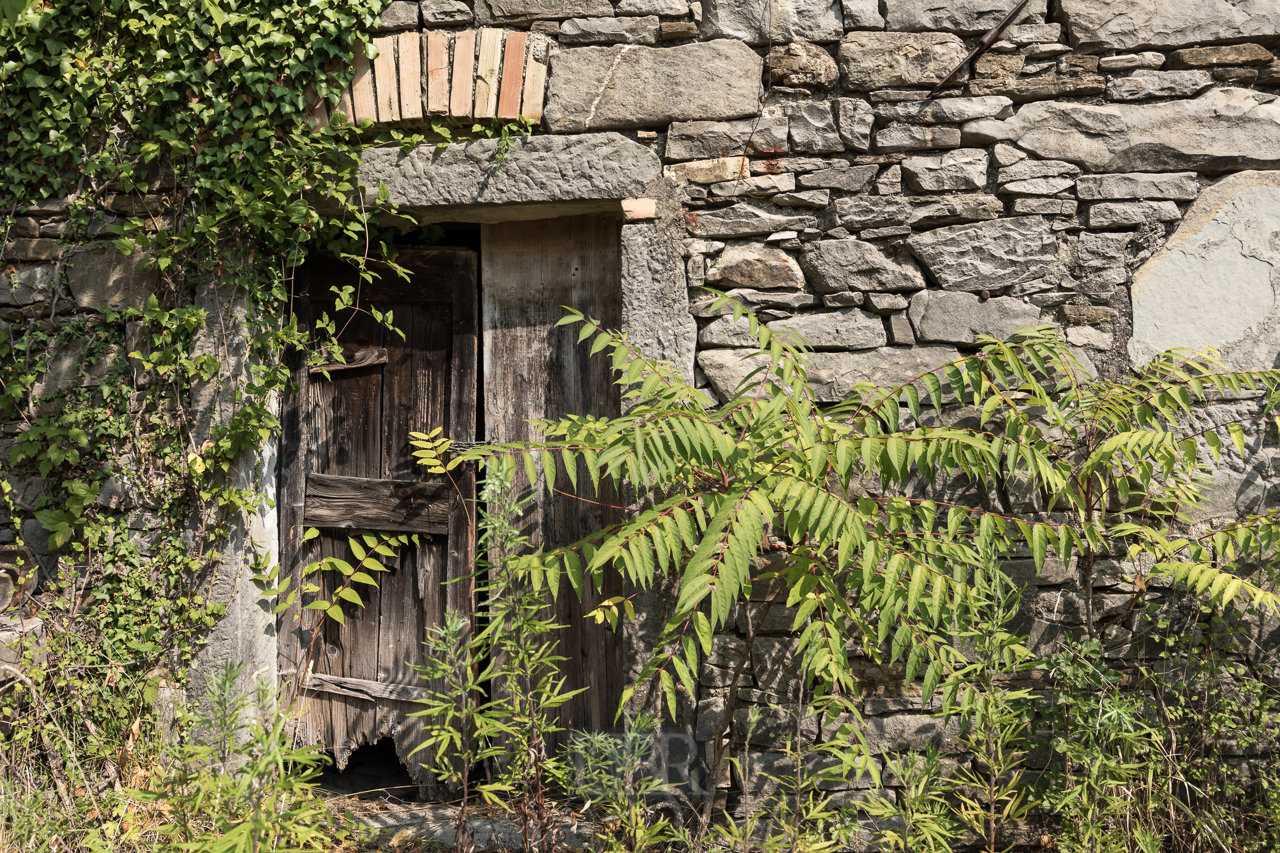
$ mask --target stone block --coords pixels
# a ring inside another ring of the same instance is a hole
[[[416,29],[419,25],[419,5],[417,1],[409,2],[405,0],[392,0],[383,11],[375,32],[387,32],[411,29]]]
[[[1065,23],[1072,45],[1082,52],[1089,53],[1147,48],[1176,48],[1189,45],[1260,38],[1274,38],[1280,34],[1280,8],[1271,0],[1197,0],[1193,2],[1171,3],[1166,0],[1127,0],[1123,4],[1111,0],[1060,0],[1058,18]]]
[[[1136,101],[1159,97],[1191,97],[1201,93],[1213,85],[1213,79],[1207,71],[1162,71],[1138,70],[1129,76],[1113,79],[1107,86],[1106,94],[1109,99],[1119,101]]]
[[[38,238],[30,239],[24,238],[12,240],[4,244],[2,257],[5,262],[16,261],[55,261],[61,258],[62,248],[58,240],[49,238]]]
[[[909,292],[923,289],[926,285],[922,274],[910,256],[887,254],[875,245],[851,238],[839,240],[823,240],[808,246],[801,257],[801,265],[815,291],[821,294],[845,292]]]
[[[888,329],[891,343],[898,347],[910,347],[915,346],[916,342],[910,322],[905,311],[894,312],[889,318]]]
[[[1003,195],[1014,195],[1051,196],[1071,189],[1076,182],[1070,178],[1039,178],[1020,181],[1015,181],[1002,185],[999,189],[999,193]]]
[[[976,335],[987,335],[1006,341],[1016,329],[1039,325],[1040,309],[1016,298],[1002,297],[983,300],[973,293],[961,292],[944,292],[924,290],[912,296],[908,315],[918,341],[935,343],[972,344]]]
[[[675,122],[670,127],[664,156],[667,161],[717,158],[734,155],[773,156],[789,153],[788,141],[789,123],[787,116],[780,110],[772,109],[757,118],[734,121],[707,121]]]
[[[912,253],[944,289],[966,291],[999,290],[1045,277],[1058,263],[1057,239],[1046,221],[1038,217],[1017,217],[937,229],[908,238],[907,245]]]
[[[702,18],[700,33],[702,40],[721,39],[733,39],[755,45],[805,41],[822,43],[839,41],[844,31],[839,0],[702,0]]]
[[[859,32],[849,34],[841,43],[838,56],[844,86],[850,90],[863,91],[896,87],[933,86],[945,77],[967,54],[964,44],[957,36],[943,33]],[[956,76],[956,83],[963,82],[967,77],[967,69]]]
[[[698,26],[695,22],[681,21],[663,21],[660,25],[659,38],[663,41],[670,41],[692,39],[696,39],[698,35]]]
[[[798,180],[799,187],[806,189],[832,189],[855,193],[864,189],[877,174],[879,167],[872,165],[838,169],[826,169],[801,175]]]
[[[771,200],[777,205],[788,207],[825,208],[830,204],[830,189],[815,189],[781,193]]]
[[[1026,64],[1026,57],[1020,54],[1009,54],[987,53],[977,59],[974,65],[974,72],[977,77],[986,78],[1017,78],[1022,72]]]
[[[1043,43],[1051,43],[1059,41],[1062,36],[1062,28],[1060,24],[1054,23],[1027,23],[1023,24],[1014,24],[1005,29],[1001,34],[1001,38],[1017,46],[1024,46]]]
[[[928,196],[861,196],[836,200],[836,212],[841,225],[853,229],[872,228],[899,225],[909,225],[923,227],[995,219],[1003,214],[1004,204],[994,196],[977,194],[971,195]]]
[[[895,312],[904,311],[909,307],[908,299],[897,293],[882,293],[872,292],[865,294],[865,305],[868,310],[879,315],[886,316]]]
[[[812,88],[824,91],[832,89],[839,80],[839,70],[834,60],[827,51],[820,47],[806,42],[796,42],[784,45],[777,45],[771,48],[765,59],[765,65],[772,83],[779,86]]]
[[[1229,85],[1247,87],[1253,85],[1260,75],[1260,70],[1256,68],[1248,68],[1231,67],[1211,69],[1211,76],[1215,81]]]
[[[1260,69],[1259,76],[1256,81],[1259,85],[1276,86],[1280,86],[1280,60],[1276,60],[1264,68]]]
[[[707,273],[706,280],[707,285],[726,290],[739,287],[757,290],[802,290],[805,285],[805,278],[800,265],[791,255],[780,249],[755,245],[729,247],[717,257]]]
[[[473,22],[474,16],[470,6],[460,0],[422,0],[419,4],[423,23],[428,26],[440,26],[464,24]]]
[[[656,226],[652,224],[627,224],[622,227],[620,243],[622,307],[622,328],[631,344],[649,358],[671,362],[691,381],[693,376],[696,324],[689,312],[688,290],[678,250],[659,238]]]
[[[961,145],[961,133],[959,127],[947,126],[930,126],[912,125],[897,123],[875,132],[875,147],[878,152],[889,153],[923,150],[956,148]]]
[[[950,31],[969,35],[984,33],[1001,22],[1010,10],[1010,4],[995,0],[955,0],[942,4],[934,0],[893,0],[886,4],[886,24],[889,31]],[[1047,10],[1047,0],[1032,0],[1014,22],[1044,22]],[[1039,30],[1048,31],[1050,26],[1041,24]]]
[[[782,192],[789,192],[795,189],[795,175],[790,173],[775,175],[764,175],[713,184],[709,187],[711,197],[730,197],[742,195],[749,195],[754,197],[769,196]]]
[[[874,108],[875,117],[886,122],[898,122],[922,124],[959,123],[986,118],[1005,118],[1013,116],[1012,101],[1004,97],[995,96],[978,98],[949,98],[919,102],[902,102],[880,105]]]
[[[51,264],[25,265],[15,266],[13,273],[0,272],[0,307],[18,307],[46,301],[52,296],[57,279],[55,266]]]
[[[842,0],[843,18],[843,23],[846,30],[866,29],[879,30],[884,29],[884,19],[880,12],[879,0]]]
[[[666,48],[651,48],[638,46],[592,47],[563,50],[553,54],[544,120],[553,133],[580,133],[593,129],[663,126],[675,121],[736,119],[759,114],[763,60],[752,50],[738,41],[724,40]]]
[[[1077,210],[1078,204],[1075,200],[1031,197],[1015,198],[1012,211],[1015,216],[1033,215],[1054,216],[1074,216]]]
[[[1106,202],[1090,205],[1087,215],[1088,225],[1092,228],[1111,228],[1135,226],[1156,222],[1172,222],[1181,218],[1181,214],[1176,204],[1171,201],[1136,201],[1132,202]]]
[[[999,170],[996,182],[1002,185],[1012,182],[1046,178],[1068,177],[1073,178],[1080,174],[1080,168],[1071,163],[1063,161],[1043,160],[1022,160]]]
[[[839,133],[847,148],[859,152],[865,152],[869,150],[871,142],[871,133],[875,118],[870,104],[863,100],[851,98],[838,98],[833,101]]]
[[[1131,290],[1133,302],[1133,334],[1128,350],[1134,365],[1142,365],[1157,353],[1170,348],[1211,346],[1220,350],[1230,370],[1271,369],[1280,350],[1280,326],[1275,295],[1276,270],[1280,269],[1280,248],[1273,235],[1280,230],[1280,172],[1245,172],[1231,176],[1204,190],[1169,241],[1135,273]]]
[[[622,0],[613,8],[617,16],[654,16],[681,17],[688,15],[688,6],[685,0]]]
[[[750,172],[754,175],[788,173],[803,173],[829,169],[846,169],[850,166],[847,161],[840,159],[829,159],[821,157],[796,157],[765,160],[753,160],[750,164]]]
[[[1106,80],[1100,75],[1092,74],[1070,75],[1053,74],[1029,77],[977,78],[969,84],[969,93],[975,96],[1004,96],[1017,103],[1065,98],[1087,97],[1102,94],[1106,87]]]
[[[1164,64],[1166,60],[1164,55],[1158,52],[1145,52],[1136,54],[1124,54],[1099,58],[1099,70],[1107,72],[1116,72],[1129,71],[1137,69],[1160,69]]]
[[[802,341],[793,336],[798,335],[812,350],[861,350],[882,347],[888,344],[885,326],[878,315],[858,308],[847,308],[838,311],[800,315],[768,323],[767,327],[788,342],[798,346]]]
[[[736,301],[752,311],[775,310],[791,313],[797,310],[813,307],[819,302],[814,295],[802,292],[784,290],[764,291],[741,288],[734,288],[722,294]],[[691,297],[690,312],[694,317],[705,318],[724,316],[732,313],[731,306],[725,306],[715,309],[710,308],[719,296],[714,297],[699,291],[695,296]]]
[[[749,323],[745,316],[735,322],[732,316],[722,316],[714,320],[697,332],[697,345],[699,349],[720,347],[735,348],[751,347],[757,344],[750,332]]]
[[[674,180],[682,180],[700,184],[714,184],[726,181],[745,180],[749,175],[749,165],[745,157],[733,156],[673,164],[664,169],[665,176]]]
[[[995,141],[1011,142],[1041,158],[1066,160],[1094,172],[1173,171],[1191,170],[1211,174],[1240,169],[1280,167],[1280,105],[1272,95],[1243,89],[1213,89],[1195,99],[1145,104],[1038,103],[1024,107],[1008,120],[979,120],[965,125],[965,135]]]
[[[1104,306],[1080,305],[1062,305],[1059,314],[1061,321],[1071,326],[1096,325],[1106,325],[1114,322],[1119,313],[1114,309]]]
[[[1089,327],[1072,327],[1066,331],[1066,342],[1073,346],[1084,347],[1090,347],[1108,352],[1112,348],[1114,341],[1114,335]]]
[[[499,140],[481,140],[437,150],[434,145],[419,146],[406,154],[394,147],[366,148],[361,155],[360,181],[370,188],[386,185],[393,203],[410,208],[439,208],[453,205],[502,204],[633,198],[642,195],[647,185],[661,175],[659,158],[648,148],[613,132],[569,137],[542,135],[518,139],[510,147],[500,169],[492,164]],[[367,203],[376,204],[374,189],[368,190]]]
[[[863,732],[872,755],[880,755],[908,751],[923,751],[931,746],[944,753],[960,752],[961,747],[957,739],[960,734],[960,724],[958,718],[945,721],[941,718],[919,714],[895,714],[891,715],[868,717],[864,722]]]
[[[914,190],[922,192],[954,191],[980,189],[986,185],[989,156],[984,149],[957,149],[940,156],[907,158],[902,161],[901,168],[909,186]]]
[[[902,171],[901,166],[896,164],[885,169],[876,181],[875,186],[875,193],[883,196],[894,195],[900,195],[902,191]],[[893,227],[903,227],[901,226],[889,226]]]
[[[1167,67],[1171,69],[1196,69],[1243,65],[1248,66],[1266,65],[1277,59],[1270,51],[1258,44],[1238,44],[1236,45],[1219,45],[1178,50],[1169,55]]]
[[[1077,195],[1085,200],[1156,199],[1165,199],[1179,201],[1191,201],[1198,197],[1200,189],[1195,172],[1178,173],[1136,173],[1080,176],[1077,180]]]
[[[77,307],[92,310],[135,308],[144,308],[148,296],[153,294],[159,280],[158,272],[154,268],[144,269],[139,268],[147,256],[139,250],[128,256],[120,254],[111,242],[102,241],[82,245],[80,251],[71,256],[68,284]]]
[[[796,230],[817,226],[815,217],[799,216],[782,216],[765,212],[746,204],[738,204],[731,207],[707,212],[691,211],[685,214],[686,226],[693,236],[714,239],[723,239],[768,234],[784,230]]]
[[[837,130],[833,113],[829,102],[812,101],[791,106],[787,111],[790,123],[789,135],[791,151],[797,153],[831,153],[842,152],[846,146]]]
[[[578,18],[566,20],[560,25],[559,42],[566,46],[612,44],[629,44],[652,45],[658,41],[659,19],[655,16],[641,17],[626,17]]]
[[[1099,233],[1085,232],[1080,235],[1076,248],[1077,263],[1086,270],[1102,270],[1117,266],[1124,266],[1127,256],[1127,250],[1134,236],[1134,233]]]
[[[539,20],[564,20],[573,18],[604,17],[614,15],[613,7],[609,0],[475,0],[475,20],[480,25],[528,23]]]

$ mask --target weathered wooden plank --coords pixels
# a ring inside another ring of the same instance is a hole
[[[329,120],[328,107],[324,100],[318,96],[313,88],[308,86],[305,91],[304,96],[306,100],[307,108],[306,119],[313,129],[318,130],[329,126]]]
[[[538,59],[536,46],[529,48],[525,68],[521,115],[534,125],[541,123],[547,75],[547,66],[545,57]]]
[[[312,692],[325,692],[374,701],[378,699],[389,699],[403,701],[411,701],[430,697],[430,692],[423,688],[407,684],[382,682],[317,673],[312,673],[307,678],[305,689]]]
[[[449,97],[449,34],[441,31],[431,31],[424,34],[427,57],[427,72],[426,83],[428,112],[432,114],[443,114],[448,111]]]
[[[474,118],[491,118],[495,116],[498,96],[498,77],[503,39],[503,31],[493,28],[484,28],[479,31],[479,55],[476,74]]]
[[[399,34],[397,48],[399,60],[399,72],[398,85],[400,101],[401,120],[412,120],[421,119],[423,115],[423,93],[421,79],[421,51],[419,33],[411,31]]]
[[[508,34],[505,44],[501,74],[501,83],[497,111],[498,118],[502,120],[514,120],[520,113],[524,63],[528,34],[524,32],[515,32]]]
[[[346,118],[348,124],[354,121],[353,95],[350,84],[342,92],[334,112],[341,112]]]
[[[609,377],[607,358],[589,358],[589,349],[577,345],[574,326],[556,327],[564,305],[572,305],[615,329],[621,320],[619,221],[605,217],[584,216],[482,226],[484,423],[493,440],[508,441],[536,438],[528,421],[571,413],[615,415],[620,411],[618,390]],[[565,727],[606,727],[611,725],[622,687],[621,640],[604,626],[591,625],[583,617],[602,597],[589,592],[582,600],[565,590],[555,606],[555,619],[566,627],[557,633],[560,653],[568,658],[562,667],[567,689],[590,686],[559,710],[559,723]],[[526,518],[532,540],[551,546],[570,543],[611,518],[617,501],[609,494],[547,499],[540,488],[537,505]],[[590,481],[580,470],[578,483]]]
[[[446,533],[449,513],[451,485],[447,482],[423,482],[346,477],[311,473],[307,477],[304,519],[308,526],[320,527],[430,533]]]
[[[367,56],[362,45],[358,42],[353,60],[354,75],[351,85],[351,101],[352,113],[349,117],[356,122],[368,119],[376,122],[378,118],[374,86],[374,74]]]
[[[385,123],[400,121],[399,96],[397,83],[396,50],[397,37],[393,35],[374,38],[374,44],[379,52],[374,61],[374,74],[376,90],[378,121]]]
[[[472,99],[475,63],[476,30],[468,30],[457,34],[454,44],[454,49],[451,90],[448,114],[455,117],[470,117],[472,110]]]
[[[346,362],[331,362],[318,366],[309,367],[309,373],[313,375],[319,374],[323,379],[323,374],[368,367],[388,363],[388,354],[386,348],[369,348],[352,353]]]
[[[471,268],[455,279],[454,290],[450,363],[450,389],[447,434],[456,441],[470,441],[478,438],[479,344],[479,301],[475,260],[473,254]],[[471,575],[475,549],[476,523],[475,509],[476,491],[476,472],[473,464],[468,464],[454,470],[457,486],[450,519],[446,572],[451,583],[447,588],[447,606],[454,612],[468,614],[475,612],[474,582],[459,580]]]

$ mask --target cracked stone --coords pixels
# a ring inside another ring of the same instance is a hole
[[[1280,7],[1271,0],[1198,0],[1188,3],[1171,3],[1166,0],[1127,0],[1123,4],[1111,0],[1060,0],[1059,19],[1065,23],[1072,45],[1080,52],[1087,53],[1148,48],[1177,48],[1190,45],[1265,37],[1273,38],[1280,33]]]
[[[716,258],[715,262],[707,272],[706,281],[707,285],[725,289],[739,287],[758,290],[771,290],[778,289],[801,290],[805,285],[805,278],[800,266],[794,258],[780,249],[755,246],[735,246],[727,249]]]
[[[825,240],[809,245],[801,256],[800,264],[816,292],[822,294],[845,292],[897,292],[922,290],[927,284],[914,260],[904,253],[891,256],[872,244],[851,238],[836,240]]]
[[[950,126],[931,126],[909,125],[897,123],[889,126],[875,133],[875,143],[877,151],[884,153],[891,153],[920,150],[956,148],[961,145],[961,132],[959,128]]]
[[[670,127],[664,156],[666,160],[686,160],[720,158],[733,155],[772,156],[789,153],[788,140],[789,124],[787,116],[780,110],[767,110],[761,117],[736,121],[705,121],[675,122]]]
[[[975,294],[966,292],[942,292],[925,290],[917,293],[912,297],[908,314],[917,340],[924,342],[964,344],[973,344],[976,335],[987,335],[1006,341],[1016,329],[1039,325],[1040,309],[1017,298],[1001,297],[982,300]]]
[[[775,233],[784,230],[796,230],[816,226],[817,218],[806,216],[781,216],[765,212],[745,203],[713,211],[702,212],[690,211],[685,214],[686,226],[693,236],[716,239],[722,239]]]
[[[980,189],[986,185],[989,156],[984,149],[957,149],[940,156],[926,157],[910,157],[903,160],[901,166],[909,186],[914,190],[922,192],[955,191],[959,190]]]
[[[838,59],[844,86],[851,90],[864,91],[897,87],[933,86],[945,77],[968,54],[964,44],[957,36],[943,33],[858,32],[847,35],[839,48]],[[967,69],[957,75],[954,82],[961,83],[967,79]]]
[[[841,226],[858,229],[900,225],[910,225],[924,227],[962,222],[996,219],[1003,214],[1003,202],[994,196],[979,194],[973,195],[930,196],[861,196],[836,200],[836,210]]]
[[[986,118],[1005,118],[1013,116],[1012,101],[1006,97],[993,96],[978,98],[950,98],[920,102],[903,102],[879,105],[874,110],[875,116],[882,121],[924,124],[957,123]]]
[[[864,350],[885,346],[888,342],[884,325],[878,315],[856,308],[849,308],[831,312],[801,315],[768,323],[767,327],[792,344],[800,344],[789,332],[800,335],[814,351],[830,350]]]
[[[1171,201],[1137,201],[1133,202],[1106,202],[1091,205],[1087,213],[1088,225],[1092,228],[1110,228],[1140,225],[1152,222],[1172,222],[1181,218],[1181,214],[1176,204]]]
[[[832,153],[844,151],[845,145],[837,130],[830,104],[823,102],[808,102],[788,108],[790,127],[790,143],[792,151],[798,153]]]
[[[840,4],[831,0],[702,0],[702,19],[699,36],[705,41],[716,39],[732,39],[755,45],[805,41],[822,43],[838,41],[844,33]]]
[[[996,290],[1043,278],[1057,266],[1057,240],[1046,221],[1038,217],[1016,217],[941,228],[908,238],[907,246],[943,289],[967,291]]]
[[[607,44],[636,44],[651,45],[657,42],[660,21],[656,16],[619,18],[611,17],[598,18],[568,19],[561,24],[559,32],[559,42],[565,46]]]

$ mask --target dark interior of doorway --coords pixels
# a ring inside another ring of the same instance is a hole
[[[416,802],[419,798],[420,788],[397,757],[394,743],[391,738],[384,738],[375,743],[362,746],[351,754],[346,768],[339,772],[331,763],[319,778],[319,785],[324,794],[366,800],[392,799],[404,802]]]

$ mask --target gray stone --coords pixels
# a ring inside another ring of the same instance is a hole
[[[703,238],[722,239],[768,234],[787,229],[801,229],[816,226],[816,218],[803,216],[781,216],[765,212],[745,203],[717,210],[703,212],[691,211],[685,214],[686,226],[692,235]]]
[[[692,382],[697,327],[689,311],[689,302],[685,276],[679,253],[666,242],[659,239],[656,226],[650,223],[635,223],[622,225],[620,247],[621,260],[622,328],[630,342],[649,358],[671,362]]]
[[[902,191],[902,171],[901,166],[896,164],[889,167],[880,175],[875,184],[875,193],[882,196],[893,195],[900,195]],[[890,226],[894,228],[903,226]]]
[[[1015,298],[1003,297],[982,301],[976,294],[963,292],[943,292],[924,290],[912,296],[908,315],[918,341],[939,343],[972,344],[976,335],[986,335],[1005,340],[1017,329],[1038,325],[1040,309]]]
[[[1023,181],[1042,178],[1065,177],[1073,177],[1079,175],[1081,170],[1078,166],[1061,161],[1023,160],[1000,170],[997,176],[997,183],[1002,184],[1018,181]]]
[[[787,332],[799,335],[812,350],[859,350],[883,347],[888,343],[884,325],[878,315],[856,308],[847,308],[840,311],[801,315],[768,323],[767,327],[789,343],[796,344],[802,343]]]
[[[940,156],[926,157],[909,157],[902,161],[901,168],[909,186],[915,191],[928,192],[980,189],[986,185],[989,156],[984,149],[957,149]]]
[[[799,309],[809,308],[817,305],[817,299],[814,295],[798,291],[763,291],[740,288],[735,288],[722,294],[740,303],[749,310],[758,311],[771,309],[792,312]],[[728,306],[712,309],[711,307],[721,294],[712,295],[699,291],[690,304],[690,311],[693,316],[700,318],[720,317],[732,313],[732,307]]]
[[[889,716],[873,716],[863,720],[863,732],[870,754],[878,755],[908,751],[922,752],[931,746],[944,753],[960,752],[961,746],[957,739],[960,734],[960,720],[955,718],[945,721],[941,718],[918,714],[898,714]]]
[[[884,28],[884,19],[880,13],[879,0],[842,0],[843,16],[844,27],[848,30],[859,29],[872,29],[879,30]]]
[[[905,311],[909,306],[907,299],[898,293],[873,293],[865,294],[865,305],[868,310],[881,315],[888,315],[897,311]]]
[[[771,83],[779,86],[816,88],[824,91],[832,89],[839,80],[839,69],[829,53],[821,47],[805,42],[794,42],[789,44],[772,46],[765,60]]]
[[[862,91],[895,87],[933,86],[945,77],[967,54],[964,44],[957,36],[942,33],[858,32],[847,35],[839,47],[838,58],[844,85],[848,89]],[[966,69],[954,79],[958,83],[968,79]]]
[[[1052,74],[1036,76],[989,78],[981,78],[970,83],[969,92],[977,96],[1004,96],[1017,103],[1050,99],[1084,97],[1103,94],[1105,87],[1105,78],[1096,74]],[[1030,74],[1043,69],[1027,66],[1025,73]],[[1052,67],[1045,63],[1044,68]]]
[[[897,123],[880,130],[875,135],[875,145],[878,152],[887,153],[922,150],[956,148],[961,145],[961,133],[959,128],[951,126],[930,126],[910,125]]]
[[[859,229],[898,225],[929,226],[994,219],[1003,214],[1003,204],[998,198],[988,195],[955,195],[951,196],[861,196],[836,200],[836,209],[840,224],[846,227]]]
[[[1280,7],[1272,0],[1200,0],[1172,3],[1167,0],[1130,0],[1120,3],[1109,0],[1061,0],[1058,13],[1066,26],[1073,46],[1085,53],[1144,48],[1173,48],[1194,44],[1279,36],[1280,32]]]
[[[459,0],[421,0],[420,7],[423,23],[429,26],[468,24],[472,22],[474,17],[471,7]]]
[[[721,347],[740,348],[756,346],[756,340],[749,332],[749,320],[742,316],[736,323],[732,315],[718,317],[697,333],[697,344],[699,348],[714,348]]]
[[[1016,198],[1013,205],[1013,214],[1017,216],[1030,215],[1063,216],[1074,216],[1079,204],[1074,200],[1031,197]]]
[[[1011,166],[1027,158],[1026,154],[1015,147],[1001,143],[998,143],[992,149],[992,159],[998,166],[1003,168]],[[1078,173],[1079,167],[1071,167]]]
[[[633,198],[641,195],[647,185],[661,175],[658,157],[648,148],[613,132],[566,137],[542,135],[516,139],[498,170],[493,161],[499,140],[482,140],[438,149],[433,145],[422,145],[405,154],[395,147],[366,148],[362,153],[360,178],[369,189],[366,202],[376,204],[375,190],[382,183],[390,192],[390,201],[405,208],[436,208],[466,205],[488,205]]]
[[[1080,235],[1076,248],[1077,261],[1085,270],[1100,270],[1124,265],[1127,255],[1127,249],[1134,236],[1134,233],[1099,233],[1085,232]]]
[[[861,99],[847,98],[840,98],[833,101],[840,136],[848,149],[860,152],[868,151],[871,143],[871,133],[875,118],[871,105]]]
[[[702,19],[699,36],[704,40],[715,39],[733,39],[752,44],[781,43],[797,41],[832,42],[840,40],[844,30],[839,0],[702,0]]]
[[[1108,83],[1106,94],[1109,99],[1120,101],[1136,101],[1159,97],[1190,97],[1201,93],[1213,85],[1213,77],[1206,71],[1164,71],[1138,70],[1129,76],[1114,79]]]
[[[1077,193],[1079,198],[1087,200],[1141,199],[1164,199],[1180,201],[1191,201],[1198,197],[1200,189],[1195,172],[1169,174],[1153,173],[1138,173],[1082,176],[1077,179]]]
[[[1140,225],[1152,222],[1173,222],[1182,217],[1176,204],[1171,201],[1135,201],[1131,202],[1107,202],[1090,205],[1087,216],[1089,228],[1113,228]]]
[[[889,335],[891,343],[898,347],[912,347],[916,343],[912,327],[905,311],[899,311],[890,315],[888,322]]]
[[[682,17],[688,14],[688,6],[685,0],[621,0],[615,8],[615,14],[619,16],[649,16],[653,15],[673,17]]]
[[[1226,364],[1237,370],[1273,369],[1280,349],[1280,324],[1275,297],[1280,284],[1280,246],[1273,235],[1280,230],[1280,172],[1245,172],[1228,177],[1203,192],[1166,245],[1136,271],[1131,289],[1133,302],[1133,332],[1128,351],[1135,365],[1143,364],[1158,353],[1169,348],[1211,346],[1222,351]]]
[[[1042,278],[1057,265],[1057,240],[1046,221],[1038,217],[1017,217],[943,228],[908,238],[906,245],[944,289],[966,291],[997,290]]]
[[[826,169],[847,169],[849,164],[845,160],[817,157],[801,158],[797,157],[762,160],[751,160],[750,165],[750,171],[752,175],[809,172]]]
[[[51,296],[57,279],[56,268],[53,264],[16,266],[14,272],[7,274],[0,271],[0,307],[17,307],[45,301]]]
[[[1002,185],[998,193],[1012,195],[1050,196],[1070,189],[1076,182],[1070,178],[1040,178],[1013,182]]]
[[[1137,69],[1159,69],[1164,65],[1165,59],[1163,54],[1156,52],[1145,52],[1136,54],[1125,54],[1099,58],[1099,69],[1108,72],[1127,71]]]
[[[891,31],[919,31],[940,30],[970,34],[984,33],[1001,22],[1010,10],[1010,5],[1002,0],[952,0],[944,3],[937,0],[893,0],[885,5],[887,29]],[[1018,22],[1045,21],[1047,0],[1032,0],[1018,18]]]
[[[559,35],[560,44],[568,46],[598,44],[633,44],[652,45],[657,42],[660,20],[655,16],[642,17],[631,17],[577,18],[564,21],[560,26]]]
[[[741,42],[723,39],[717,41],[666,48],[631,46],[568,49],[553,53],[544,119],[553,133],[581,133],[590,129],[629,128],[667,125],[674,121],[734,119],[759,114],[763,59]]]
[[[792,207],[824,208],[830,204],[830,189],[817,189],[794,192],[780,193],[771,200],[779,206]]]
[[[1028,23],[1011,25],[1000,34],[1002,38],[1017,46],[1023,46],[1041,43],[1052,43],[1060,40],[1062,35],[1062,28],[1060,24],[1054,23]]]
[[[419,24],[419,7],[418,2],[406,2],[406,0],[392,0],[382,14],[375,32],[385,32],[410,29],[416,29]]]
[[[1022,108],[1011,120],[979,120],[965,125],[965,133],[993,141],[1009,141],[1040,157],[1070,161],[1096,172],[1165,171],[1193,170],[1204,174],[1247,168],[1280,168],[1280,104],[1273,95],[1237,88],[1214,89],[1192,100],[1131,105],[1097,105],[1078,103],[1037,103]]]
[[[896,292],[922,290],[926,285],[923,276],[913,260],[908,256],[891,257],[874,245],[852,238],[838,240],[825,240],[809,245],[801,257],[801,265],[815,291],[824,294],[852,291],[859,292]]]
[[[613,15],[613,7],[609,0],[475,0],[475,19],[479,25],[527,23],[538,20],[564,20],[572,18],[605,17]]]
[[[730,247],[717,257],[714,264],[707,272],[706,284],[721,289],[729,289],[739,287],[757,290],[802,290],[805,285],[805,277],[798,262],[786,252],[775,248],[748,245]]]
[[[788,109],[790,124],[790,142],[791,150],[796,153],[832,153],[844,151],[844,143],[836,128],[834,117],[829,102],[811,101],[796,105]]]
[[[1022,48],[1021,53],[1029,59],[1042,59],[1058,57],[1067,54],[1071,53],[1071,48],[1065,45],[1056,43],[1049,43],[1045,44],[1033,44]]]
[[[798,182],[800,187],[806,189],[835,189],[850,192],[861,192],[878,173],[878,166],[869,165],[849,168],[823,170],[801,175]]]
[[[1275,60],[1275,55],[1265,48],[1256,44],[1238,44],[1234,45],[1218,45],[1178,50],[1169,55],[1167,67],[1171,69],[1218,68],[1225,66],[1252,66],[1267,65]]]
[[[676,181],[688,181],[701,184],[712,184],[726,181],[747,179],[749,172],[748,163],[745,157],[735,156],[705,160],[674,163],[665,167],[663,171],[665,176]],[[689,198],[706,198],[705,193],[696,195],[691,192]]]
[[[72,263],[68,277],[68,284],[77,307],[92,310],[135,308],[144,308],[148,296],[153,294],[159,280],[158,272],[154,269],[138,269],[147,256],[136,248],[132,255],[126,256],[119,253],[111,242],[86,243],[71,258]]]
[[[710,194],[715,197],[729,197],[741,195],[762,196],[772,195],[781,192],[789,192],[795,189],[795,175],[790,173],[775,175],[764,175],[713,184],[709,188]]]
[[[1012,101],[1005,97],[991,96],[978,98],[949,98],[919,102],[902,102],[879,105],[874,110],[875,116],[884,121],[922,124],[959,123],[986,118],[1005,118],[1013,116]]]

